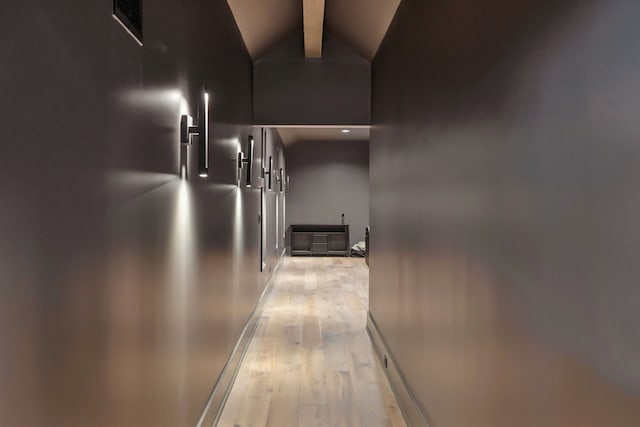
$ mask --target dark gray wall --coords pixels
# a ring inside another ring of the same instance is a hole
[[[290,188],[287,200],[287,226],[293,224],[341,224],[341,213],[345,213],[345,223],[350,225],[350,236],[351,244],[364,240],[365,228],[369,223],[369,141],[321,141],[315,142],[305,141],[286,147],[285,152],[290,178]]]
[[[413,393],[435,427],[590,426],[640,426],[640,286],[640,222],[640,144],[640,48],[640,4],[632,0],[531,2],[499,0],[486,2],[465,0],[448,2],[403,1],[372,68],[373,89],[371,155],[371,311]]]
[[[305,59],[302,38],[298,36],[291,37],[256,61],[254,67],[254,122],[259,124],[274,125],[279,124],[292,125],[296,124],[309,125],[366,125],[370,123],[370,63],[348,47],[329,35],[325,35],[322,59]]]
[[[145,46],[140,48],[111,16],[111,2],[2,1],[0,5],[0,143],[0,426],[194,426],[224,365],[269,276],[259,272],[259,190],[236,186],[236,154],[250,133],[261,134],[252,128],[252,64],[226,2],[208,0],[145,2]],[[211,90],[210,178],[202,180],[195,175],[194,147],[182,153],[178,143],[179,114],[185,109],[195,114],[202,84]],[[188,155],[189,180],[179,179],[180,166]],[[257,160],[253,165],[256,175],[260,166]]]

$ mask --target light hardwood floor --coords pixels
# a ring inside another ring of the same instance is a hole
[[[251,427],[255,426],[292,427],[340,426],[351,427],[406,426],[398,405],[375,355],[365,329],[368,304],[368,269],[362,258],[306,258],[296,257],[283,259],[283,264],[275,278],[272,292],[263,315],[248,349],[218,423],[219,427]]]

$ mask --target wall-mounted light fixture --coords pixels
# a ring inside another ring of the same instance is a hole
[[[269,156],[268,168],[269,169],[264,172],[265,175],[268,175],[267,186],[267,190],[272,190],[272,186],[273,166],[273,160],[272,156]]]
[[[242,152],[238,152],[238,170],[239,174],[244,164],[247,167],[246,172],[246,186],[251,188],[252,184],[252,167],[254,147],[254,140],[253,136],[249,136],[248,139],[247,153],[246,155]]]
[[[191,144],[191,135],[198,135],[198,175],[204,178],[208,176],[208,157],[209,117],[209,94],[205,86],[203,89],[202,102],[199,106],[198,111],[198,124],[194,126],[192,118],[186,114],[181,116],[180,129],[180,142],[183,144]]]
[[[282,192],[283,190],[284,173],[283,168],[279,168],[279,172],[276,175],[276,181],[279,185],[279,191]]]

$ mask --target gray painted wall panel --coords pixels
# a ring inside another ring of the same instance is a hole
[[[319,59],[304,59],[303,42],[300,37],[292,37],[255,62],[254,71],[254,122],[259,124],[274,125],[280,124],[289,125],[338,125],[342,124],[365,125],[370,124],[370,63],[342,43],[327,35],[323,45],[323,57]]]
[[[637,261],[640,247],[639,147],[640,75],[640,4],[629,0],[581,2],[490,2],[403,2],[372,68],[373,90],[371,153],[371,312],[415,396],[435,427],[585,426],[640,426],[640,317],[638,313],[640,265]]]
[[[140,48],[111,16],[111,2],[41,1],[20,2],[9,0],[0,3],[0,142],[0,426],[193,426],[269,276],[259,272],[259,190],[236,187],[236,154],[250,133],[260,136],[252,127],[252,64],[226,2],[182,1],[145,2],[145,46]],[[185,109],[194,114],[203,83],[211,89],[210,177],[204,181],[195,176],[195,146],[181,152],[178,142],[179,115]],[[190,180],[179,179],[181,163],[188,163]],[[255,176],[261,165],[254,161]]]
[[[364,241],[365,227],[369,225],[369,141],[329,141],[311,142],[305,141],[286,147],[285,153],[291,181],[290,190],[287,201],[287,225],[296,224],[341,224],[341,213],[345,213],[345,223],[350,225],[350,239],[352,245],[359,241]]]

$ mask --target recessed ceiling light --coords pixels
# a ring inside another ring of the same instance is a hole
[[[342,129],[341,132],[344,133],[349,133],[352,132],[348,129]]]

